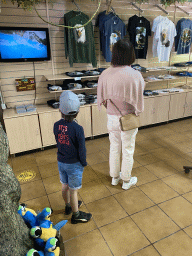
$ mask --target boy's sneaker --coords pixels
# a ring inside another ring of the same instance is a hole
[[[66,204],[65,209],[65,215],[68,215],[72,213],[72,209],[71,206],[67,206]],[[78,203],[78,207],[79,209],[82,204],[82,201],[79,200]]]
[[[128,182],[124,182],[123,180],[123,183],[122,188],[126,190],[129,189],[129,188],[137,183],[137,177],[131,177],[130,181]]]
[[[73,215],[72,214],[71,222],[72,224],[83,223],[87,222],[92,218],[92,214],[83,212],[81,211],[79,211],[79,213],[78,217],[76,217]]]
[[[111,184],[115,186],[118,185],[118,184],[121,179],[121,173],[120,171],[119,176],[118,178],[112,178],[112,180]]]

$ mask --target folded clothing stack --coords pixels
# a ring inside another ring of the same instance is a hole
[[[63,87],[59,86],[48,84],[47,89],[50,91],[59,91],[63,89],[61,88]]]
[[[95,95],[89,94],[91,95],[86,95],[85,100],[87,104],[90,104],[97,103],[97,95]]]
[[[25,107],[25,105],[19,105],[21,106],[16,106],[16,111],[18,114],[25,113],[27,111]]]
[[[181,63],[175,63],[174,66],[177,67],[187,67],[192,65],[192,63],[190,60],[189,62]]]
[[[85,101],[86,95],[87,94],[81,93],[83,94],[79,94],[77,95],[79,99],[80,103],[80,105],[85,105],[86,103],[86,99]]]
[[[100,75],[101,73],[104,69],[103,69],[99,68],[101,69],[87,70],[78,71],[68,72],[64,73],[68,76],[72,77],[76,77],[91,76]]]
[[[146,79],[146,81],[155,81],[167,79],[175,79],[175,76],[171,76],[173,75],[165,74],[167,75],[163,75],[153,76],[155,75],[151,76],[148,76]]]
[[[134,64],[130,66],[132,67],[132,68],[141,72],[146,72],[147,69],[144,67],[143,67],[138,64]]]
[[[76,82],[72,79],[67,79],[63,81],[63,85],[61,85],[62,89],[63,90],[67,90],[80,89],[84,87],[84,86],[81,82],[81,81]]]
[[[24,105],[16,106],[16,112],[19,114],[27,112],[31,112],[36,111],[36,107],[32,104],[27,104],[29,105]]]
[[[94,88],[98,86],[98,81],[86,81],[85,80],[84,85],[89,88]]]
[[[187,76],[192,77],[192,73],[185,71],[181,72],[177,72],[176,75],[179,76]]]
[[[32,104],[27,104],[29,105],[25,105],[25,109],[26,107],[27,112],[31,112],[36,111],[36,107]]]
[[[180,88],[169,88],[167,89],[155,90],[152,92],[158,92],[156,93],[164,94],[168,93],[169,95],[169,93],[178,92],[183,92],[184,90]]]
[[[158,95],[160,94],[157,92],[155,92],[151,90],[144,90],[143,95],[147,96]]]
[[[52,107],[56,109],[59,108],[59,101],[54,100],[51,100],[47,101],[47,104]]]

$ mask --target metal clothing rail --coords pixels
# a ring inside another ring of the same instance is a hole
[[[154,6],[158,8],[166,14],[168,15],[169,13],[167,11],[157,4],[154,4],[156,5]]]
[[[74,3],[79,11],[81,12],[81,10],[77,3],[76,4],[75,0],[72,0],[72,3]]]
[[[180,7],[178,6],[175,7],[177,8],[189,16],[191,14],[189,13]]]
[[[135,4],[136,3],[131,3],[135,8],[139,10],[139,12],[143,12],[144,11]]]

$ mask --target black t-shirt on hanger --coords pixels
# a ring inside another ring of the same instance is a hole
[[[128,22],[128,26],[127,30],[129,34],[130,38],[130,40],[134,46],[135,50],[136,59],[146,59],[147,52],[148,46],[148,36],[151,36],[151,32],[150,23],[147,19],[143,17],[138,17],[137,15],[133,15],[135,16],[130,17]]]

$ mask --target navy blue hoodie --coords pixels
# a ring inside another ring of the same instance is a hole
[[[54,125],[54,133],[57,144],[58,151],[57,156],[57,160],[60,162],[72,164],[71,163],[81,162],[82,166],[87,166],[86,157],[85,139],[83,127],[78,124],[74,121],[72,122],[68,122],[63,119],[58,120]]]

